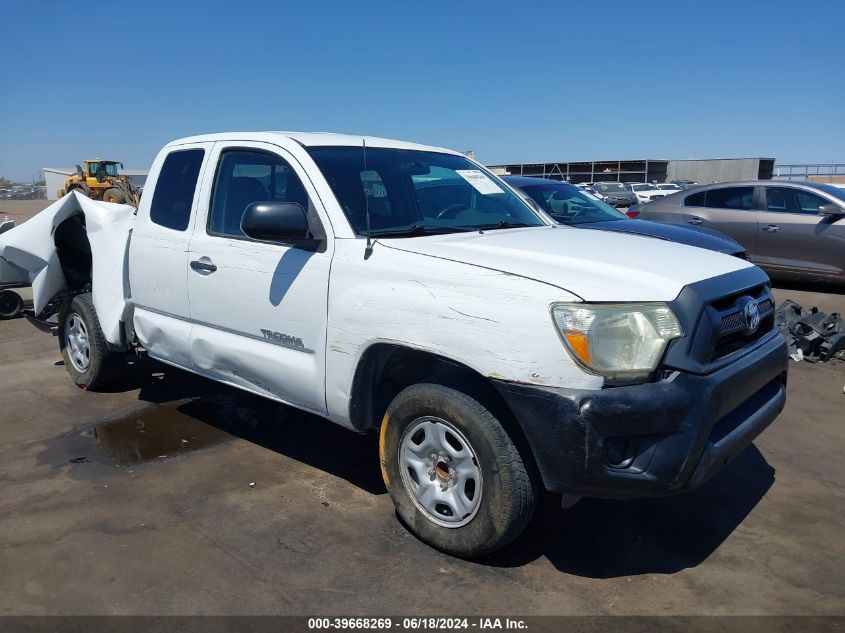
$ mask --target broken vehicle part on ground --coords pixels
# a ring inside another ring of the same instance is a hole
[[[787,361],[785,342],[774,322],[774,303],[766,274],[740,258],[650,237],[571,228],[554,223],[483,166],[455,151],[385,139],[325,134],[251,132],[196,136],[169,143],[154,161],[139,208],[98,203],[77,194],[62,199],[25,224],[0,236],[0,280],[32,282],[36,317],[54,316],[66,369],[77,385],[94,390],[117,378],[126,353],[140,346],[153,358],[222,383],[317,414],[356,432],[378,432],[382,475],[400,518],[414,534],[433,546],[458,556],[477,557],[496,551],[518,536],[530,519],[541,487],[564,495],[624,498],[667,495],[694,488],[713,476],[770,424],[784,407]]]
[[[845,356],[845,322],[839,313],[826,314],[814,306],[807,312],[801,305],[785,299],[778,307],[776,313],[776,321],[785,336],[790,352],[809,362],[824,362]]]

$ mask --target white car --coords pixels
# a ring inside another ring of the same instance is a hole
[[[675,192],[682,191],[682,187],[674,183],[662,183],[654,185],[660,190],[668,192],[667,195],[670,195]]]
[[[580,183],[575,185],[577,187],[582,190],[587,192],[601,200],[603,200],[604,196],[591,186],[585,183]]]
[[[659,189],[654,185],[643,183],[626,183],[626,187],[635,195],[639,204],[647,203],[654,199],[666,196],[669,192]]]
[[[381,472],[397,513],[416,536],[445,552],[472,558],[496,551],[519,535],[530,519],[542,487],[564,495],[566,506],[584,495],[621,499],[672,494],[699,486],[739,453],[777,416],[785,403],[786,345],[776,326],[768,277],[758,268],[736,257],[655,238],[558,226],[480,164],[455,151],[379,138],[287,132],[246,132],[188,137],[165,145],[153,163],[139,208],[94,201],[72,192],[29,221],[0,235],[0,282],[32,282],[34,323],[56,330],[65,366],[75,384],[94,391],[118,379],[128,353],[142,347],[153,358],[204,377],[320,415],[357,433],[378,433]],[[337,453],[326,459],[353,460],[364,456]]]

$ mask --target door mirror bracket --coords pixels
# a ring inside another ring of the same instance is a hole
[[[830,203],[819,206],[817,211],[818,215],[823,216],[829,217],[834,216],[845,216],[845,209],[833,203]]]

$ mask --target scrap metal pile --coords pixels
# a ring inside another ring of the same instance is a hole
[[[807,312],[801,305],[785,299],[776,310],[776,322],[787,340],[791,358],[798,361],[803,360],[811,362],[826,362],[834,358],[845,359],[845,322],[839,313],[826,314],[814,306]]]

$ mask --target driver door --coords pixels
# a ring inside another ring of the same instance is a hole
[[[219,380],[324,415],[326,411],[325,392],[325,351],[329,270],[333,251],[333,239],[323,239],[321,248],[314,250],[254,240],[244,235],[239,226],[245,208],[253,202],[274,201],[299,203],[308,212],[310,233],[325,238],[329,225],[312,183],[294,157],[277,145],[253,142],[216,143],[200,199],[197,220],[188,253],[188,287],[193,325],[190,344],[195,370]]]

